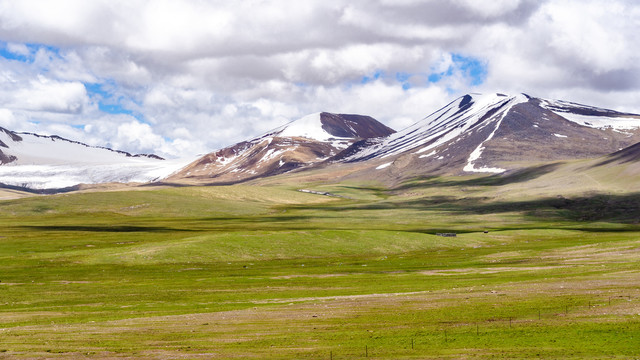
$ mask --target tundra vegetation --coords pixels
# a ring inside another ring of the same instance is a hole
[[[0,201],[0,358],[164,358],[349,359],[361,357],[397,359],[451,358],[632,358],[640,356],[640,194],[613,192],[575,194],[564,197],[508,191],[518,184],[488,179],[424,178],[390,188],[363,183],[197,187],[155,188],[36,196]],[[341,196],[329,196],[299,192],[303,188]],[[436,233],[455,233],[456,237],[441,237]]]

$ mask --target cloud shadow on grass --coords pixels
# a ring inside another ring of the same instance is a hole
[[[50,231],[73,232],[104,232],[123,233],[146,232],[186,232],[197,231],[193,230],[180,228],[150,226],[130,226],[126,225],[116,226],[109,226],[77,225],[24,225],[19,228],[40,231]]]
[[[430,187],[445,187],[468,186],[501,186],[529,181],[535,179],[553,171],[559,167],[562,163],[552,163],[539,166],[531,167],[508,172],[503,174],[498,174],[467,179],[456,180],[452,178],[443,179],[436,177],[424,177],[414,179],[395,188],[395,190],[406,190],[415,188]]]
[[[596,194],[572,198],[556,197],[514,202],[500,201],[496,202],[486,197],[474,197],[458,198],[451,196],[436,196],[404,201],[384,201],[367,204],[349,204],[341,206],[305,205],[295,206],[296,210],[311,210],[340,212],[345,211],[372,210],[394,210],[441,211],[444,217],[446,213],[477,215],[499,214],[513,212],[519,212],[532,219],[548,221],[567,221],[586,222],[603,221],[617,223],[635,224],[640,222],[640,192],[626,195]]]

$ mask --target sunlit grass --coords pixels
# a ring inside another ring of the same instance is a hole
[[[557,207],[556,199],[493,199],[494,186],[487,183],[445,186],[432,179],[394,190],[354,184],[322,185],[314,189],[344,196],[332,197],[300,193],[297,186],[243,186],[190,188],[55,195],[0,202],[0,355],[15,358],[79,357],[296,358],[352,358],[366,355],[377,358],[628,358],[640,355],[640,292],[637,281],[640,271],[640,228],[627,218],[602,216],[598,222],[581,221],[592,198],[587,196],[576,206]],[[609,200],[626,204],[636,195]],[[435,236],[439,232],[457,233],[456,237]]]

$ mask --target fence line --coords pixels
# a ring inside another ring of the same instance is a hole
[[[478,321],[463,323],[457,323],[458,325],[462,324],[467,327],[475,325],[475,336],[482,336],[480,324],[484,324],[497,323],[501,322],[505,324],[509,322],[509,328],[513,328],[520,320],[530,320],[533,316],[534,320],[537,313],[537,321],[543,321],[550,315],[558,317],[562,316],[562,306],[558,307],[539,308],[532,308],[531,316],[521,316],[519,317],[511,316],[503,318],[494,318],[482,321]],[[564,304],[564,317],[568,315],[570,309],[578,309],[581,307],[585,307],[589,310],[596,307],[611,306],[613,301],[618,300],[622,301],[626,299],[626,301],[636,300],[636,297],[629,295],[611,295],[604,299],[599,296],[596,300],[590,299],[585,303],[579,304],[573,301],[571,305]],[[441,332],[436,331],[432,334],[437,337],[439,332],[444,342],[447,343],[455,341],[455,333],[447,332],[448,329],[451,330],[453,326],[445,326],[441,328]],[[410,346],[410,350],[415,350],[418,343],[416,340],[417,336],[414,336],[407,340],[406,346]],[[364,357],[369,357],[369,344],[365,344]],[[334,351],[331,350],[329,356],[330,360],[334,360]],[[442,325],[450,325],[453,323],[449,321],[439,323]],[[560,310],[556,311],[544,312],[545,308],[547,310]],[[471,333],[473,329],[468,332]]]

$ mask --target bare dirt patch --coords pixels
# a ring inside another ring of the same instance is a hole
[[[540,266],[518,267],[498,267],[476,268],[453,269],[441,270],[436,270],[420,271],[419,274],[430,275],[434,275],[449,276],[456,275],[489,274],[493,274],[505,272],[520,271],[532,271],[553,270],[567,267],[569,266]]]
[[[640,242],[634,242],[627,245],[618,244],[615,248],[604,247],[596,245],[587,245],[555,250],[541,256],[541,259],[546,260],[563,261],[569,263],[579,263],[600,264],[616,262],[633,262],[640,258]]]
[[[304,278],[325,278],[338,277],[345,276],[354,275],[353,273],[349,274],[345,274],[338,273],[334,274],[326,274],[308,275],[304,274],[292,275],[287,275],[281,276],[271,277],[271,279],[283,279]]]

